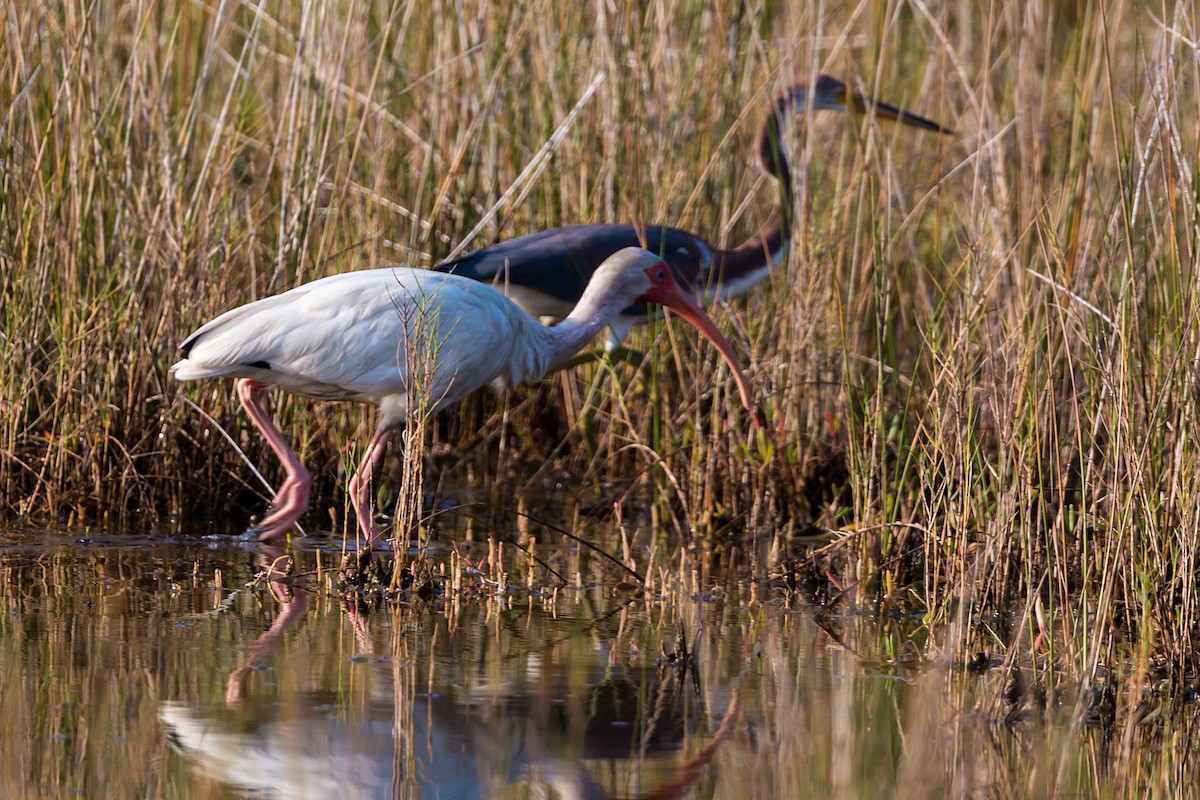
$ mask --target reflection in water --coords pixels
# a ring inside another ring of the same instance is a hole
[[[302,694],[285,702],[255,706],[248,694],[249,678],[269,660],[274,642],[305,615],[308,594],[301,578],[291,580],[291,560],[276,547],[264,545],[258,559],[280,609],[274,621],[249,647],[244,662],[229,675],[225,697],[226,710],[246,712],[236,715],[213,713],[179,702],[163,702],[159,714],[173,746],[209,777],[268,798],[378,798],[398,794],[442,798],[491,796],[513,785],[553,792],[561,797],[606,798],[611,794],[593,778],[589,762],[619,762],[678,752],[698,720],[707,721],[693,660],[683,653],[674,665],[633,675],[608,663],[593,669],[581,704],[566,703],[570,690],[550,670],[534,692],[507,690],[501,697],[482,678],[465,687],[443,686],[433,674],[426,692],[416,692],[410,669],[395,670],[393,659],[379,657],[366,617],[349,604],[345,606],[361,655],[371,673],[370,701],[358,712]],[[708,744],[694,758],[671,758],[656,789],[646,797],[677,798],[698,778],[731,728],[736,700]]]
[[[1123,711],[1144,699],[1133,681],[1112,685],[1118,721],[1111,732],[1074,714],[1069,686],[1046,684],[1046,664],[1017,659],[1016,673],[987,656],[963,665],[944,644],[954,636],[918,615],[880,615],[857,608],[852,591],[821,611],[785,591],[680,565],[689,589],[630,600],[599,559],[575,559],[576,549],[539,546],[537,554],[578,585],[544,596],[524,590],[408,602],[366,616],[346,609],[333,590],[329,553],[306,541],[292,560],[224,540],[163,542],[120,537],[75,540],[59,533],[0,534],[0,798],[53,797],[123,798],[551,796],[821,798],[859,797],[1174,796],[1173,790],[1200,785],[1200,760],[1194,758],[1188,710],[1138,718]],[[473,562],[487,557],[482,545],[465,545]]]
[[[262,543],[257,561],[263,569],[271,593],[279,605],[279,612],[269,629],[254,641],[243,664],[231,673],[227,684],[226,704],[232,708],[242,704],[246,689],[246,681],[251,671],[263,664],[270,655],[272,643],[301,617],[307,608],[308,593],[304,588],[302,578],[290,581],[292,562],[280,547]]]
[[[243,731],[181,703],[164,702],[159,714],[167,728],[171,744],[187,755],[193,766],[216,780],[276,798],[374,798],[390,796],[389,788],[394,785],[394,739],[386,720],[351,723],[337,718],[335,713],[321,714],[314,709],[290,709],[285,713],[293,718],[260,721],[251,731]],[[455,796],[470,796],[460,770],[458,785],[447,783],[447,790]],[[451,742],[440,743],[452,755]],[[447,771],[448,780],[455,773]]]

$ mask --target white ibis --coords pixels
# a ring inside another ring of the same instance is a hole
[[[369,499],[371,479],[394,429],[404,424],[417,402],[423,412],[435,413],[488,383],[498,388],[540,380],[546,372],[584,347],[616,314],[633,303],[657,302],[679,313],[713,342],[731,366],[743,403],[753,412],[748,389],[732,348],[688,293],[681,289],[661,258],[638,248],[625,248],[606,259],[593,275],[577,306],[561,324],[546,328],[494,288],[463,277],[421,269],[387,268],[347,273],[321,279],[226,312],[190,335],[181,346],[182,358],[170,368],[176,381],[233,376],[242,406],[283,463],[287,475],[276,496],[274,510],[254,530],[262,541],[275,537],[294,525],[308,505],[311,477],[259,402],[260,391],[269,384],[311,398],[372,403],[380,408],[378,427],[348,488],[360,529],[372,546],[377,540]]]
[[[767,279],[773,269],[785,260],[792,234],[793,180],[787,157],[784,134],[790,122],[811,108],[869,114],[940,133],[952,133],[944,126],[863,95],[832,76],[820,74],[811,87],[807,78],[801,79],[775,98],[758,132],[755,153],[765,171],[779,183],[780,201],[774,214],[760,231],[732,250],[714,247],[697,234],[671,227],[624,224],[571,225],[511,239],[435,266],[436,270],[455,273],[497,286],[531,315],[561,319],[576,305],[593,273],[608,256],[624,247],[641,246],[657,253],[671,265],[681,283],[692,286],[708,302],[736,297]],[[609,323],[609,350],[619,345],[632,326],[646,320],[645,305],[628,306]]]

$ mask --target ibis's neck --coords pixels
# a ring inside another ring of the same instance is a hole
[[[624,308],[629,305],[630,299],[616,296],[594,279],[588,286],[580,300],[568,317],[558,324],[546,330],[548,342],[549,364],[556,365],[573,356],[581,350]]]
[[[779,187],[779,200],[775,212],[762,228],[737,247],[730,249],[714,249],[706,292],[709,302],[734,297],[765,280],[773,269],[785,260],[791,239],[793,223],[793,181],[790,167],[784,148],[784,120],[791,118],[796,110],[782,100],[775,103],[759,131],[757,141],[758,154],[765,171],[776,180]]]

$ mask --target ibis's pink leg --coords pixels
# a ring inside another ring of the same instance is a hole
[[[258,395],[265,384],[244,378],[238,380],[236,385],[239,398],[246,412],[282,462],[287,476],[277,493],[274,502],[274,510],[251,531],[258,533],[259,540],[268,540],[286,531],[296,523],[308,506],[311,482],[311,477],[280,431],[258,403]]]
[[[371,484],[374,472],[386,451],[387,445],[391,435],[391,430],[378,430],[371,438],[359,468],[351,480],[348,487],[352,505],[356,514],[359,528],[367,540],[369,547],[374,547],[378,539],[378,532],[374,524]]]

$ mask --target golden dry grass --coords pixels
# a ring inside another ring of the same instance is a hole
[[[730,405],[728,381],[690,331],[656,324],[633,342],[651,355],[642,370],[580,368],[499,401],[480,399],[431,424],[425,487],[478,486],[504,507],[561,483],[567,508],[625,497],[631,525],[677,544],[705,542],[757,578],[826,575],[882,601],[926,608],[930,625],[948,625],[960,655],[980,646],[1029,655],[1037,636],[1040,662],[1081,676],[1128,656],[1134,676],[1162,663],[1180,677],[1194,666],[1199,515],[1197,287],[1200,31],[1190,4],[931,4],[885,0],[844,9],[804,3],[253,3],[164,1],[157,4],[6,3],[0,9],[0,508],[32,520],[187,528],[214,517],[227,530],[265,500],[239,457],[183,398],[208,411],[272,478],[275,462],[239,415],[230,385],[178,388],[165,378],[179,339],[221,309],[325,274],[396,263],[428,266],[451,251],[570,222],[633,220],[671,223],[736,243],[770,214],[775,195],[747,156],[768,97],[797,74],[820,70],[957,129],[954,138],[820,116],[801,135],[809,200],[787,268],[749,298],[717,313],[738,342],[780,441],[771,453],[752,445]],[[278,417],[318,477],[316,525],[341,525],[346,440],[364,441],[371,422],[357,409],[278,398]],[[816,529],[849,536],[815,556],[792,536]],[[583,409],[593,379],[602,391]]]

